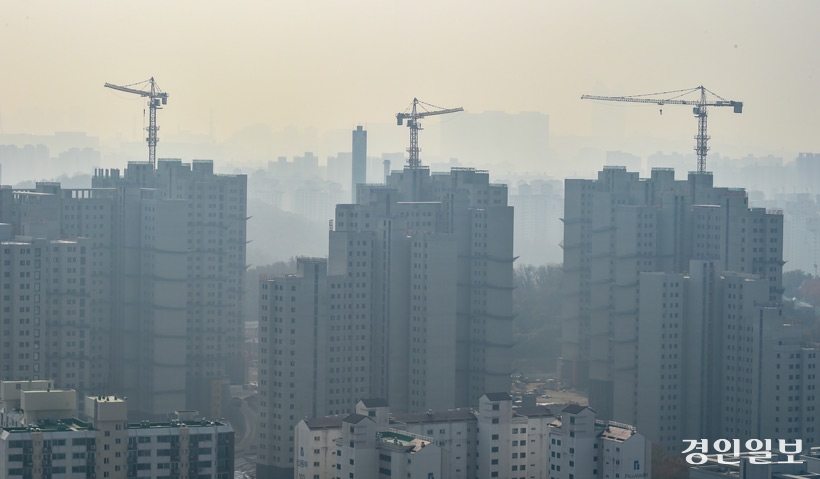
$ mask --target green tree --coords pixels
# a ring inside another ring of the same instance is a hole
[[[651,479],[689,479],[689,467],[685,460],[679,456],[672,455],[661,445],[652,443],[652,470]]]
[[[514,281],[515,289],[513,297],[516,317],[513,323],[513,331],[515,343],[512,351],[516,369],[526,369],[546,373],[554,371],[560,352],[561,324],[561,285],[562,271],[559,265],[518,265],[514,272]]]
[[[802,270],[794,270],[783,273],[782,281],[785,297],[792,298],[804,299],[800,291],[800,289],[805,280],[813,278],[811,275]]]

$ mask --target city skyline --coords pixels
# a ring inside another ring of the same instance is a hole
[[[600,1],[568,5],[534,2],[506,5],[420,2],[405,6],[362,1],[352,4],[253,3],[228,7],[213,1],[163,5],[156,15],[145,15],[150,6],[124,6],[89,0],[78,5],[5,4],[1,9],[0,40],[16,47],[4,50],[0,57],[10,73],[0,94],[0,133],[50,134],[56,131],[86,131],[96,136],[142,142],[143,100],[133,95],[105,90],[102,83],[129,84],[153,77],[170,96],[168,105],[159,115],[160,156],[163,143],[185,135],[212,135],[218,141],[228,140],[256,125],[268,125],[274,132],[293,127],[302,132],[314,129],[317,135],[388,123],[415,97],[446,107],[463,106],[467,112],[505,111],[511,113],[534,111],[550,115],[553,135],[596,138],[612,149],[630,150],[630,144],[616,139],[657,138],[691,150],[696,123],[687,109],[668,107],[662,116],[653,105],[641,106],[579,102],[580,94],[632,95],[704,85],[726,98],[745,102],[742,116],[716,111],[710,122],[713,151],[726,152],[741,146],[747,152],[783,154],[817,150],[819,95],[811,93],[820,68],[809,47],[820,41],[812,23],[820,8],[815,2],[802,1],[783,6],[768,2],[678,3],[661,7],[636,2],[614,5]],[[777,89],[788,71],[789,89]],[[428,123],[462,121],[457,116]]]

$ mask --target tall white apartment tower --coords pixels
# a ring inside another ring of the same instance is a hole
[[[128,405],[136,417],[163,417],[177,408],[196,409],[210,416],[220,416],[224,386],[245,381],[241,349],[243,330],[241,306],[245,267],[246,203],[247,184],[245,175],[214,175],[211,160],[196,160],[188,164],[176,159],[160,159],[155,170],[146,162],[131,162],[122,177],[118,170],[99,172],[92,180],[96,190],[115,191],[117,195],[112,276],[117,292],[121,296],[112,327],[113,343],[118,345],[116,360],[121,372],[113,377],[113,389],[129,397]]]
[[[635,425],[638,414],[638,394],[640,275],[647,272],[688,273],[691,260],[711,260],[717,272],[732,271],[759,276],[766,284],[766,296],[759,300],[777,302],[781,293],[782,263],[782,215],[761,209],[750,209],[744,190],[713,187],[711,173],[690,173],[686,181],[675,180],[673,169],[653,169],[650,178],[643,179],[621,167],[605,167],[595,180],[567,180],[565,189],[564,242],[564,335],[562,347],[561,374],[565,384],[588,388],[592,407],[603,418]]]
[[[294,426],[303,418],[337,414],[354,407],[358,398],[366,397],[369,391],[370,359],[367,308],[361,294],[346,275],[328,275],[326,259],[300,258],[298,262],[298,274],[272,278],[263,278],[260,282],[260,425],[258,471],[261,477],[293,477]]]
[[[29,380],[52,379],[57,387],[93,391],[103,387],[108,372],[106,366],[107,337],[100,330],[104,325],[98,315],[93,314],[93,298],[90,294],[92,274],[90,240],[83,238],[75,241],[35,239],[28,237],[17,237],[11,240],[0,242],[0,339],[0,377],[10,380]]]
[[[293,428],[301,417],[338,414],[352,409],[360,398],[384,397],[398,414],[474,405],[486,389],[509,391],[512,306],[512,208],[507,205],[506,186],[489,184],[489,174],[471,169],[453,169],[450,173],[433,175],[424,166],[393,173],[385,186],[358,185],[357,204],[337,205],[327,261],[300,259],[299,274],[261,281],[260,332],[260,392],[263,403],[258,473],[267,477],[288,477],[293,475]]]
[[[62,368],[75,368],[68,382],[54,376],[58,387],[73,387],[83,394],[114,393],[128,397],[133,418],[162,418],[178,409],[196,409],[219,418],[223,391],[228,382],[243,383],[241,300],[245,270],[246,176],[242,175],[214,175],[212,161],[159,160],[156,170],[147,162],[131,162],[122,177],[119,170],[95,170],[91,189],[62,189],[59,183],[37,183],[33,190],[0,189],[0,221],[24,242],[42,240],[79,242],[85,262],[63,268],[32,257],[30,268],[39,262],[40,276],[54,275],[36,296],[42,303],[30,306],[30,312],[9,309],[9,324],[43,319],[45,312],[59,318],[29,332],[48,337],[50,347],[59,342],[54,336],[70,338],[78,333],[76,344],[86,352],[74,356],[55,353],[50,362],[63,364]],[[46,309],[45,298],[67,274],[84,274],[75,305],[54,297]],[[0,322],[0,337],[4,337],[8,325]],[[44,247],[28,248],[46,255]]]
[[[729,272],[718,273],[714,262],[692,260],[689,274],[641,273],[638,403],[638,426],[647,437],[673,451],[681,450],[684,439],[703,438],[714,440],[722,438],[753,439],[801,439],[809,446],[820,444],[820,433],[816,428],[818,401],[816,390],[817,347],[804,345],[800,325],[785,316],[780,303],[767,301],[770,281],[757,275]]]
[[[507,205],[507,187],[489,183],[489,173],[471,168],[452,168],[450,173],[431,175],[427,167],[408,168],[393,172],[388,178],[387,186],[364,189],[357,205],[337,208],[336,231],[331,236],[331,252],[340,243],[333,237],[350,231],[371,230],[374,235],[372,292],[374,304],[372,328],[374,357],[373,376],[373,397],[385,397],[396,411],[401,412],[475,405],[479,397],[487,391],[507,391],[510,387],[510,350],[512,343],[513,208]],[[445,374],[454,377],[453,401],[445,397],[441,385]],[[437,365],[437,361],[455,362],[454,374]],[[455,342],[445,336],[454,333]]]
[[[635,424],[649,439],[677,452],[687,438],[802,439],[806,445],[816,445],[820,439],[815,423],[817,405],[816,385],[817,347],[803,343],[800,325],[784,314],[782,305],[783,219],[781,212],[749,207],[744,190],[713,187],[709,174],[690,174],[687,182],[675,181],[666,170],[654,170],[651,178],[643,180],[619,167],[602,170],[597,181],[569,181],[564,245],[567,301],[565,308],[564,380],[581,382],[586,367],[591,401],[616,420]]]

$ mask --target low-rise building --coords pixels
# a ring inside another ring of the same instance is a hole
[[[347,415],[335,415],[321,418],[309,418],[299,422],[295,428],[295,469],[295,478],[300,479],[307,479],[335,477],[336,453],[337,448],[334,441],[340,434],[342,422]]]
[[[303,419],[296,427],[295,479],[344,479],[349,477],[468,479],[649,479],[651,475],[651,444],[630,425],[597,420],[593,410],[585,406],[569,405],[557,417],[544,405],[515,407],[508,393],[488,393],[481,396],[477,410],[460,409],[391,415],[386,401],[382,399],[360,400],[353,415]]]
[[[409,413],[395,414],[392,418],[391,427],[415,434],[431,437],[434,443],[442,449],[442,471],[445,478],[454,479],[471,479],[475,477],[477,465],[476,449],[478,429],[478,421],[475,415],[468,409],[453,409],[442,411],[429,411],[421,413]]]
[[[547,455],[544,447],[549,424],[556,418],[546,406],[529,406],[525,408],[513,408],[512,399],[507,393],[487,393],[480,398],[477,415],[479,432],[477,449],[478,461],[478,478],[506,478],[525,479],[546,477]],[[528,416],[518,411],[528,412]]]
[[[595,411],[588,407],[575,405],[571,405],[564,408],[559,419],[552,422],[549,427],[550,445],[549,479],[578,479],[587,478],[610,479],[647,479],[651,477],[651,443],[632,426],[611,421],[597,421]]]
[[[76,395],[74,391],[55,390],[21,389],[19,407],[10,410],[10,415],[4,415],[4,419],[14,419],[20,426],[0,426],[0,478],[35,478],[69,479],[80,478],[129,478],[188,477],[220,479],[231,479],[234,473],[234,431],[227,422],[196,419],[196,412],[178,413],[175,420],[163,423],[145,422],[128,424],[127,419],[127,403],[125,398],[114,396],[85,397],[82,419],[75,414],[74,404]]]

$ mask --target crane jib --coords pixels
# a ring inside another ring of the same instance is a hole
[[[613,96],[582,95],[581,99],[585,99],[620,102],[651,103],[661,106],[668,105],[688,105],[693,106],[693,113],[698,119],[698,132],[696,136],[696,145],[695,149],[698,159],[697,171],[701,173],[705,172],[705,160],[708,149],[707,142],[710,138],[707,134],[706,120],[707,116],[707,107],[732,107],[735,113],[742,113],[743,102],[726,100],[699,85],[696,89],[671,91],[656,94],[612,97]],[[679,97],[699,91],[700,96],[699,100],[683,100]],[[672,93],[681,93],[670,98],[646,98],[653,96],[667,95]],[[707,101],[707,92],[719,99],[714,101]]]
[[[149,160],[154,170],[156,167],[156,145],[159,140],[157,133],[159,129],[156,123],[156,110],[162,109],[162,106],[167,104],[168,93],[162,92],[152,76],[149,80],[134,85],[143,85],[150,90],[142,90],[131,88],[132,85],[124,86],[116,85],[109,83],[105,83],[104,87],[110,88],[115,90],[138,95],[142,97],[147,97],[150,114],[149,117],[149,125],[146,129],[148,133],[146,140],[149,147]]]

